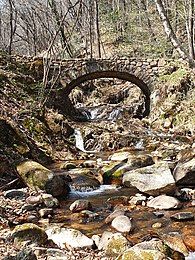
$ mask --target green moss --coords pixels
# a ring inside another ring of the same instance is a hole
[[[186,77],[188,76],[188,72],[187,69],[183,68],[178,68],[177,70],[170,74],[161,75],[159,78],[159,81],[165,83],[166,83],[170,86],[175,86],[180,85],[182,80],[187,78]]]

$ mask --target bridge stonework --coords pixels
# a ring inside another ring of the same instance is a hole
[[[66,82],[67,86],[72,81],[77,79],[80,77],[90,73],[106,71],[125,72],[134,75],[145,82],[152,91],[152,86],[155,82],[162,70],[165,65],[170,62],[170,60],[166,60],[162,58],[161,59],[133,58],[121,58],[119,59],[81,59],[63,60],[61,63],[61,78]],[[55,67],[59,67],[59,62],[54,62],[53,65]]]
[[[170,60],[160,59],[151,59],[122,58],[118,59],[81,59],[63,60],[60,62],[53,62],[52,67],[54,69],[58,69],[60,65],[61,72],[60,79],[63,84],[59,85],[59,89],[56,89],[55,98],[53,97],[55,101],[55,107],[63,113],[68,114],[74,114],[78,119],[81,115],[78,116],[78,112],[71,102],[68,96],[73,89],[86,81],[101,78],[116,78],[124,80],[129,81],[136,85],[141,89],[145,96],[145,111],[143,116],[147,116],[150,111],[150,95],[152,91],[153,87],[164,67],[166,65],[170,62]]]

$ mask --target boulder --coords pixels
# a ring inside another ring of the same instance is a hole
[[[72,248],[92,248],[93,244],[94,246],[94,241],[83,234],[79,231],[75,229],[63,228],[56,226],[55,226],[45,231],[47,234],[49,239],[50,239],[61,248],[65,248],[67,247],[71,249]]]
[[[148,259],[153,260],[162,260],[166,259],[166,254],[164,245],[162,241],[161,240],[153,239],[152,240],[139,243],[127,250],[122,254],[121,259],[124,260],[128,259],[135,260],[139,259],[140,260],[144,260]]]
[[[166,162],[161,161],[151,166],[149,166],[130,171],[125,173],[123,177],[123,182],[124,186],[129,187],[134,187],[138,189],[140,191],[150,195],[156,196],[162,194],[166,194],[173,193],[175,190],[175,182],[168,165]]]
[[[194,186],[195,184],[195,158],[192,159],[186,162],[182,163],[178,163],[173,172],[173,175],[177,184],[184,186],[182,185],[189,186],[187,185]]]
[[[105,251],[106,255],[112,256],[116,256],[115,257],[119,255],[129,248],[131,246],[129,241],[120,233],[113,233],[106,231],[103,233],[98,246],[98,249],[101,250],[103,249]]]
[[[17,170],[19,174],[23,180],[26,184],[28,186],[32,189],[36,190],[44,190],[48,193],[52,194],[54,196],[66,196],[69,191],[69,187],[66,183],[62,176],[55,176],[53,172],[40,164],[34,161],[30,160],[26,160],[21,163],[17,166]]]
[[[152,199],[147,202],[147,206],[150,207],[157,209],[167,209],[165,210],[179,208],[181,205],[179,200],[173,197],[165,195],[161,195],[159,196],[158,196]]]
[[[189,253],[187,248],[183,241],[183,239],[181,235],[177,232],[172,232],[170,233],[161,235],[163,236],[161,237],[164,243],[165,244],[174,251],[178,252],[184,255],[185,256],[187,256]]]
[[[16,226],[12,232],[11,236],[14,238],[14,243],[15,241],[18,245],[19,244],[25,241],[29,241],[29,239],[31,243],[35,243],[39,245],[42,245],[46,243],[47,241],[47,235],[45,231],[43,229],[36,225],[32,223],[27,223],[20,225]]]

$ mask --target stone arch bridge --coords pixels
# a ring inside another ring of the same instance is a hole
[[[59,84],[51,94],[51,98],[49,100],[50,104],[64,114],[68,114],[70,116],[75,120],[85,120],[84,116],[81,111],[80,111],[74,107],[69,98],[69,95],[74,88],[87,81],[102,78],[116,78],[128,81],[138,86],[142,91],[144,95],[145,106],[145,110],[142,117],[149,115],[150,109],[150,95],[152,91],[154,85],[157,80],[160,73],[165,65],[169,63],[170,61],[162,59],[148,59],[126,58],[122,58],[118,59],[76,59],[59,61],[52,62],[51,70],[58,71],[60,66],[60,80]]]

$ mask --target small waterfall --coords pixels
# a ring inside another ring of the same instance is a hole
[[[89,151],[85,150],[84,145],[84,141],[81,133],[80,130],[76,129],[74,129],[74,134],[76,142],[76,148],[77,148],[83,152],[88,153],[94,153],[98,152],[96,150],[92,151]]]
[[[85,148],[84,147],[84,143],[83,138],[80,131],[77,129],[75,129],[74,132],[76,143],[76,147],[80,150],[84,152],[86,152]]]
[[[108,120],[114,121],[118,119],[123,109],[121,108],[114,108],[109,115]]]

